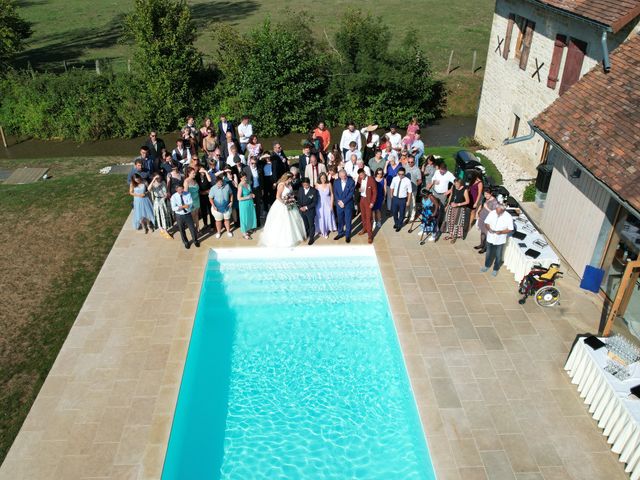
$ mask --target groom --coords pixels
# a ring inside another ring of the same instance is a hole
[[[298,191],[296,197],[300,213],[302,216],[308,240],[308,245],[312,245],[315,240],[315,223],[316,207],[318,199],[318,193],[315,188],[311,187],[309,178],[303,178],[301,187]]]
[[[351,236],[351,226],[353,211],[355,186],[355,182],[351,177],[347,176],[347,172],[342,168],[339,172],[339,178],[334,183],[334,199],[336,207],[338,223],[338,234],[333,240],[339,240],[346,236],[346,242],[350,244]]]

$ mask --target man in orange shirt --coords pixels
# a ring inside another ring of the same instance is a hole
[[[319,153],[325,164],[326,162],[326,156],[328,151],[330,147],[331,137],[330,133],[328,129],[326,129],[325,123],[321,121],[318,124],[317,128],[314,129],[313,134],[313,138],[314,142],[319,140]]]

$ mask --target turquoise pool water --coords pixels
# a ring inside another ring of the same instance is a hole
[[[212,250],[205,274],[163,470],[162,479],[436,479],[433,470],[373,248],[312,248],[285,250],[264,260],[265,249]]]

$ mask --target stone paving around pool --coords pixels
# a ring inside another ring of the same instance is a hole
[[[580,290],[576,276],[568,275],[560,282],[562,305],[546,310],[532,302],[520,307],[514,277],[504,268],[496,278],[479,272],[482,257],[471,247],[478,241],[475,230],[466,241],[419,244],[417,234],[395,233],[387,220],[374,242],[438,479],[543,480],[624,479],[626,474],[562,368],[576,334],[596,331],[601,311],[593,296]],[[160,477],[209,246],[256,246],[236,233],[234,239],[208,237],[199,248],[184,249],[179,239],[167,240],[156,233],[148,235],[132,230],[128,219],[108,257],[54,365],[0,471],[0,480],[101,478],[156,479]],[[366,236],[355,236],[352,244],[366,243]],[[321,240],[316,243],[335,245],[333,240]]]

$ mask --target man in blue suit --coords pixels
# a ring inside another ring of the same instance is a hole
[[[351,236],[351,226],[353,211],[353,207],[355,187],[355,183],[353,179],[349,177],[344,169],[339,170],[339,179],[334,182],[334,199],[337,211],[338,225],[338,234],[333,240],[339,240],[346,236],[346,242],[350,244]]]

